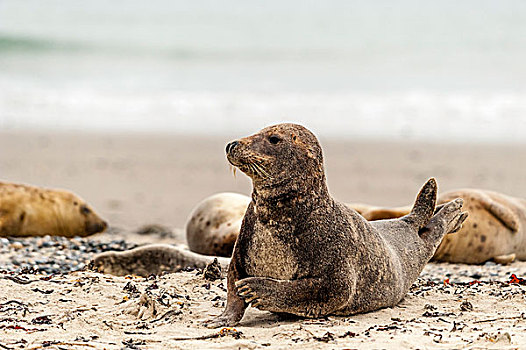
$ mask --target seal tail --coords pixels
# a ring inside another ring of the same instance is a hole
[[[418,195],[411,211],[407,216],[403,217],[403,220],[417,227],[418,231],[419,230],[424,227],[430,220],[433,215],[434,214],[437,196],[437,184],[435,179],[431,178],[425,184],[420,191]]]

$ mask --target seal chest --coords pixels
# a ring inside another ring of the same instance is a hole
[[[255,231],[257,233],[252,236],[246,256],[246,267],[248,274],[254,276],[281,279],[292,279],[296,274],[298,267],[297,260],[295,255],[289,244],[282,241],[277,235],[277,228],[264,225],[258,221],[255,224]]]

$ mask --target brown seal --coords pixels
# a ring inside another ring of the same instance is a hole
[[[445,237],[434,255],[433,260],[455,263],[480,264],[490,260],[500,263],[511,263],[514,259],[526,260],[526,200],[491,191],[478,189],[461,189],[441,194],[438,199],[439,204],[446,203],[454,198],[462,198],[469,216],[459,232]],[[405,215],[410,211],[410,207],[386,208],[361,204],[348,204],[358,211],[368,220],[392,219]]]
[[[99,217],[89,205],[73,193],[67,191],[46,189],[27,185],[0,182],[0,236],[34,236],[57,235],[69,237],[78,236],[85,236],[104,231],[107,226],[106,222]]]
[[[249,305],[268,311],[293,314],[306,317],[318,317],[330,314],[348,315],[396,305],[404,296],[433,254],[444,235],[458,230],[468,214],[461,212],[462,200],[458,199],[446,204],[434,215],[437,187],[434,179],[429,180],[421,190],[410,214],[400,219],[369,222],[355,211],[333,199],[329,194],[326,185],[321,148],[315,136],[304,127],[294,124],[281,124],[266,128],[254,135],[228,144],[226,149],[229,162],[248,175],[253,183],[252,200],[246,212],[229,267],[227,305],[222,315],[206,323],[210,327],[231,326],[238,323]]]

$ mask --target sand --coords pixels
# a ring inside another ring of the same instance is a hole
[[[526,278],[526,262],[516,262],[509,266],[486,265],[480,266],[429,264],[418,282],[400,305],[375,312],[347,317],[330,317],[318,320],[284,319],[272,314],[251,309],[234,333],[211,339],[178,340],[174,338],[210,336],[219,331],[203,328],[199,322],[221,312],[226,295],[224,288],[226,280],[206,282],[198,271],[174,273],[154,279],[113,277],[89,271],[54,276],[45,282],[39,274],[20,277],[38,281],[27,284],[15,283],[7,271],[0,274],[0,348],[38,348],[48,344],[50,349],[89,348],[191,349],[218,348],[285,348],[291,346],[310,348],[518,348],[526,347],[526,285],[508,284],[512,273]],[[191,209],[199,201],[215,192],[232,191],[249,194],[251,185],[242,173],[234,178],[224,158],[224,145],[238,135],[221,137],[149,135],[74,134],[14,132],[1,132],[0,137],[0,172],[2,180],[72,190],[90,203],[114,227],[125,229],[97,235],[97,239],[116,234],[140,243],[160,241],[157,236],[143,236],[127,234],[141,225],[155,223],[173,228],[176,236],[164,238],[165,242],[184,242],[183,227]],[[421,185],[431,176],[436,177],[441,191],[465,187],[479,187],[526,198],[526,145],[429,144],[405,142],[325,140],[322,136],[329,187],[335,197],[346,202],[363,202],[381,205],[403,205],[411,203]],[[129,281],[136,286],[139,293],[131,293],[123,289]],[[462,301],[469,301],[474,309],[461,311]],[[137,306],[154,299],[155,309]]]
[[[232,329],[206,329],[199,323],[220,313],[224,307],[226,278],[210,282],[204,279],[200,272],[181,272],[153,278],[127,277],[114,277],[91,272],[77,272],[43,281],[42,276],[32,275],[20,277],[34,282],[27,284],[17,283],[1,274],[0,285],[0,348],[13,349],[23,347],[27,349],[39,348],[45,345],[50,349],[118,349],[122,348],[135,349],[274,349],[298,346],[309,349],[322,348],[354,348],[367,349],[390,348],[422,349],[435,348],[523,348],[526,343],[526,285],[510,284],[505,281],[491,283],[456,277],[432,283],[433,276],[442,271],[457,269],[475,274],[480,267],[440,264],[430,264],[407,296],[398,306],[360,315],[314,319],[283,317],[250,308],[239,326]],[[520,262],[507,268],[518,274],[526,274],[526,263]]]

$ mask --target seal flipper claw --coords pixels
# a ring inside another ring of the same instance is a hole
[[[447,233],[449,234],[458,232],[462,227],[462,223],[466,220],[468,216],[468,212],[462,212],[458,218],[456,222],[455,227],[449,232]]]
[[[462,212],[463,200],[458,198],[445,204],[439,212],[433,216],[427,225],[420,230],[420,236],[422,239],[430,249],[431,256],[433,255],[436,249],[441,242],[444,235],[458,231],[463,226],[461,226],[468,216],[468,212]]]
[[[437,196],[437,184],[435,178],[430,178],[422,188],[419,193],[417,197],[414,205],[410,213],[406,216],[401,219],[415,226],[419,229],[423,228],[430,220],[433,215],[435,208]]]

